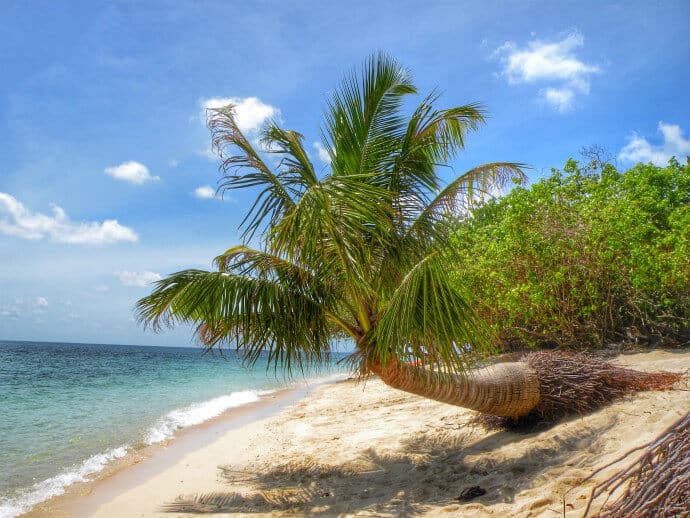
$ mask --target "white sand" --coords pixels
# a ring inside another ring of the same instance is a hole
[[[173,455],[165,451],[95,485],[88,496],[54,501],[42,509],[52,516],[139,517],[189,516],[195,512],[217,516],[245,515],[298,516],[306,514],[376,516],[420,514],[431,516],[562,516],[565,504],[566,516],[580,516],[592,486],[616,469],[610,467],[593,481],[582,485],[583,478],[628,450],[653,439],[690,409],[690,393],[686,390],[640,393],[585,417],[572,419],[540,433],[487,432],[466,425],[472,412],[419,398],[386,387],[377,378],[362,382],[342,382],[318,387],[312,394],[274,416],[211,436],[206,432],[203,446]],[[644,370],[663,369],[686,373],[690,368],[690,349],[678,353],[661,351],[619,357],[615,362]],[[477,485],[486,490],[486,494],[466,503],[455,500],[465,488]],[[161,465],[160,457],[168,454],[168,460]]]

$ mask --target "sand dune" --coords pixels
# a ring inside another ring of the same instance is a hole
[[[690,393],[686,390],[658,393],[640,393],[587,416],[574,418],[539,433],[488,432],[468,425],[472,412],[408,395],[387,387],[375,378],[363,382],[346,381],[319,387],[304,399],[272,417],[227,432],[136,484],[123,483],[118,490],[101,490],[97,484],[91,494],[60,510],[62,514],[107,517],[137,516],[242,515],[299,516],[303,515],[386,516],[422,515],[431,516],[564,516],[580,516],[592,486],[616,468],[603,471],[595,480],[582,484],[588,475],[630,449],[651,440],[690,409]],[[617,357],[616,362],[645,370],[663,369],[687,372],[690,367],[690,350],[678,352],[658,351]],[[461,495],[474,485],[486,492],[466,502]]]

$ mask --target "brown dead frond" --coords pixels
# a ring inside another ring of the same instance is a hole
[[[604,496],[606,501],[596,516],[602,518],[612,518],[633,516],[639,518],[678,517],[690,515],[690,412],[670,427],[653,442],[630,451],[615,461],[601,468],[587,478],[591,479],[598,472],[629,457],[633,453],[644,449],[644,453],[634,462],[593,489],[584,516],[588,515],[594,501]],[[611,503],[606,502],[614,495],[618,495],[618,499]]]

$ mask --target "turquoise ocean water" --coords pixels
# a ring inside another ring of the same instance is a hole
[[[252,368],[245,367],[234,352],[206,354],[199,348],[153,347],[114,345],[14,342],[0,342],[0,518],[9,518],[25,512],[37,503],[62,492],[72,483],[87,480],[106,466],[111,461],[137,449],[169,439],[181,428],[196,425],[232,409],[258,400],[262,395],[304,380],[300,374],[290,379],[266,369],[266,362],[260,362]],[[334,358],[331,367],[308,371],[306,377],[324,377],[343,371]]]

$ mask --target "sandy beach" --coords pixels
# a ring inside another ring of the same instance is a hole
[[[155,517],[200,515],[333,516],[564,516],[580,516],[592,487],[622,465],[610,466],[588,482],[582,481],[594,471],[658,435],[690,409],[690,393],[685,385],[673,392],[643,392],[610,405],[591,415],[573,418],[544,431],[520,434],[507,431],[488,432],[469,425],[470,411],[415,397],[386,387],[376,378],[358,381],[349,380],[312,387],[298,398],[284,396],[271,411],[271,402],[265,404],[263,414],[235,415],[188,433],[133,465],[80,490],[82,494],[53,499],[32,512],[34,516]],[[687,373],[690,368],[690,349],[678,351],[658,351],[618,356],[614,362],[644,370],[669,370]],[[468,501],[459,499],[464,490],[479,485],[486,493]]]

